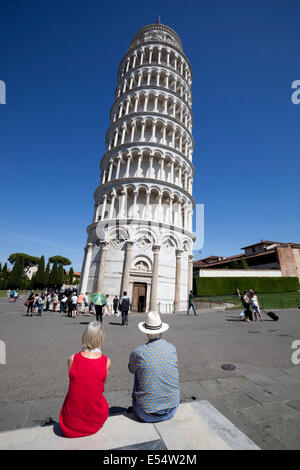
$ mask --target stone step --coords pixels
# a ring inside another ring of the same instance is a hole
[[[168,421],[157,423],[144,423],[137,420],[133,414],[126,414],[109,417],[107,421],[99,432],[91,436],[73,439],[62,438],[60,427],[58,423],[49,425],[15,430],[0,433],[0,450],[111,450],[115,449],[172,450],[259,450],[259,447],[244,434],[206,400],[191,402],[180,405],[174,417]]]

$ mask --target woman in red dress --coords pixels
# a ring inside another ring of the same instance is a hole
[[[73,438],[91,435],[97,432],[103,425],[108,417],[109,411],[109,407],[107,402],[103,395],[104,389],[104,384],[107,378],[111,363],[110,359],[103,355],[100,348],[103,342],[104,336],[101,324],[100,322],[91,322],[84,331],[82,338],[83,349],[78,353],[68,358],[69,381],[70,379],[69,389],[60,413],[60,424],[64,437]]]

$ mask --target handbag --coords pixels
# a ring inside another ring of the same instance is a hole
[[[29,304],[29,301],[27,301],[23,304],[26,306],[30,305]]]

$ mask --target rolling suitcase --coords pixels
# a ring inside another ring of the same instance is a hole
[[[262,311],[269,316],[273,321],[278,321],[279,319],[278,315],[274,312],[270,311],[272,312],[268,312],[264,310]]]

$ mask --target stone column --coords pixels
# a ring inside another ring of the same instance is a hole
[[[130,142],[134,142],[135,126],[135,121],[131,121],[131,127],[132,125],[131,131],[131,135]]]
[[[149,60],[149,64],[151,64],[152,60],[153,48],[150,48]]]
[[[98,274],[97,285],[96,291],[102,293],[103,284],[105,269],[107,256],[108,250],[108,243],[103,241],[101,243],[101,257],[100,261]]]
[[[173,222],[173,198],[171,197],[170,196],[169,212],[169,224],[171,224],[172,226]]]
[[[155,312],[157,312],[157,292],[158,276],[159,260],[159,256],[160,246],[158,245],[154,245],[153,248],[153,255],[152,276],[152,281],[151,288],[150,303],[149,310]]]
[[[103,199],[102,209],[101,216],[101,221],[103,221],[105,216],[106,207],[107,199],[107,194],[104,194]]]
[[[175,312],[180,310],[180,294],[181,274],[181,255],[183,251],[183,250],[178,249],[177,251],[176,249],[176,264],[175,283],[175,287],[174,304]]]
[[[93,245],[90,243],[88,243],[84,250],[85,250],[85,255],[83,264],[82,275],[80,282],[79,290],[79,293],[86,293],[87,286],[89,273],[90,269],[92,255],[92,251]]]
[[[146,208],[144,217],[145,219],[150,218],[149,214],[150,202],[150,191],[147,191],[146,194]]]
[[[111,181],[113,166],[113,161],[111,158],[109,161],[110,165],[109,168],[109,172],[107,181]]]
[[[114,192],[112,195],[111,204],[109,218],[112,219],[115,214],[114,213],[114,207],[116,196],[116,195]]]
[[[125,258],[124,263],[123,274],[121,284],[121,289],[120,296],[122,296],[124,291],[128,292],[130,276],[130,271],[132,255],[132,250],[133,242],[131,241],[127,241],[126,246]]]
[[[115,179],[119,179],[120,170],[122,158],[122,155],[118,155],[117,159],[118,161],[117,165],[117,169]]]
[[[127,194],[125,190],[122,190],[121,195],[121,203],[119,213],[119,217],[121,218],[125,218],[128,216],[125,213],[125,208],[126,198]]]
[[[152,173],[154,172],[152,172],[153,166],[153,156],[151,155],[150,154],[149,163],[148,177],[151,178],[153,177]]]
[[[126,173],[125,176],[126,178],[129,177],[130,173],[130,167],[131,159],[131,155],[129,155],[127,159]]]
[[[133,68],[136,66],[137,54],[134,54],[133,61]]]

